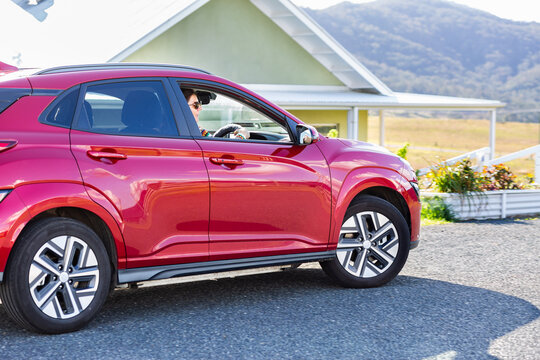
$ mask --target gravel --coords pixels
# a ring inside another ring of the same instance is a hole
[[[388,285],[373,289],[343,289],[333,284],[315,264],[304,265],[298,269],[225,278],[208,277],[196,282],[161,282],[159,286],[116,290],[98,316],[87,328],[74,333],[52,336],[37,335],[20,329],[14,325],[0,305],[0,358],[65,359],[325,359],[540,359],[540,220],[503,220],[428,226],[423,227],[420,246],[411,252],[407,263],[400,275]]]

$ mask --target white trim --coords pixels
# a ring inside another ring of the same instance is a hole
[[[135,52],[171,28],[185,18],[210,1],[211,0],[196,0],[163,23],[157,27],[111,58],[106,62],[118,62],[122,61]]]
[[[349,108],[347,114],[347,139],[354,140],[353,136],[354,132],[354,112],[352,108]]]
[[[352,89],[358,89],[364,87],[359,85],[361,78],[361,83],[372,86],[381,94],[389,96],[393,93],[386,85],[357,60],[321,27],[302,10],[296,6],[289,0],[250,0],[253,4],[318,61],[323,66],[347,86]]]
[[[390,105],[384,106],[379,105],[375,106],[365,106],[361,104],[357,104],[360,106],[355,106],[360,110],[371,110],[375,111],[388,110],[412,110],[427,111],[431,110],[435,111],[439,110],[444,111],[484,111],[488,112],[493,110],[493,108],[474,108],[448,107],[421,107],[415,106],[411,107],[403,105],[397,106]],[[354,104],[346,104],[342,106],[334,105],[291,105],[274,100],[269,97],[265,96],[267,99],[285,109],[300,110],[347,110],[354,106]]]
[[[302,85],[280,84],[240,84],[243,86],[250,89],[256,89],[256,91],[287,91],[310,92],[328,92],[347,91],[351,91],[347,86],[329,85]]]
[[[501,218],[503,218],[503,219],[507,217],[506,212],[507,214],[507,192],[502,192],[501,207]]]
[[[490,151],[490,155],[489,159],[492,160],[495,158],[495,153],[496,133],[496,110],[492,110],[491,112],[490,129],[490,136],[489,141]]]
[[[426,198],[432,198],[436,196],[442,198],[446,205],[450,206],[456,218],[460,220],[475,219],[491,219],[504,218],[510,216],[540,214],[540,190],[504,190],[488,191],[475,194],[475,193],[465,196],[461,194],[451,193],[440,193],[422,192],[422,196]]]
[[[534,183],[539,184],[540,184],[540,151],[536,153],[534,158],[535,160],[535,179]]]
[[[346,110],[350,110],[350,107],[324,106],[292,106],[282,105],[276,104],[286,110]]]
[[[413,110],[423,110],[460,111],[493,111],[493,109],[500,106],[487,107],[485,106],[473,106],[465,107],[461,104],[457,104],[456,106],[439,104],[440,105],[425,105],[421,106],[417,104],[384,104],[382,105],[375,105],[361,106],[362,109],[367,110],[398,110],[402,109]]]
[[[353,107],[353,129],[354,133],[353,138],[355,140],[359,140],[359,108],[357,107]]]
[[[472,111],[492,111],[497,108],[506,105],[500,101],[479,99],[450,97],[446,96],[400,93],[396,93],[392,96],[388,96],[358,92],[342,86],[296,85],[274,84],[244,84],[245,87],[286,108],[313,108],[337,108],[344,109],[355,107],[365,110],[411,109],[424,110],[449,110]]]
[[[383,110],[379,110],[379,132],[380,130],[379,139],[379,145],[384,147],[385,145],[385,123],[384,112]]]
[[[392,91],[379,79],[355,58],[317,23],[308,16],[304,11],[297,7],[288,0],[279,0],[285,7],[301,21],[328,46],[354,70],[358,73],[368,82],[383,95],[389,96],[392,95]],[[335,70],[328,68],[335,75]]]

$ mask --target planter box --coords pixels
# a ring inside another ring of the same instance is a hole
[[[420,195],[427,198],[437,196],[439,196],[451,209],[458,220],[474,219],[496,219],[505,218],[509,216],[528,215],[536,214],[540,213],[540,190],[500,190],[496,191],[490,191],[464,196],[454,193],[432,193],[424,192]]]

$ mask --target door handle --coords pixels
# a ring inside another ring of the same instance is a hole
[[[209,157],[210,162],[211,162],[218,165],[226,164],[224,165],[242,165],[243,163],[244,162],[240,159],[236,159],[220,158],[211,157],[210,159]]]
[[[120,153],[105,152],[99,151],[94,151],[91,150],[87,151],[88,156],[98,159],[102,158],[106,158],[110,159],[119,160],[127,159],[127,155]]]

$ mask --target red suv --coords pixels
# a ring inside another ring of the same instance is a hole
[[[419,193],[415,173],[408,163],[382,148],[356,141],[326,138],[284,110],[239,85],[191,67],[126,63],[58,67],[44,70],[16,70],[0,77],[0,293],[5,310],[18,324],[33,331],[48,333],[72,332],[88,323],[96,314],[116,285],[196,274],[317,261],[331,278],[346,287],[371,287],[385,284],[397,275],[405,263],[409,250],[418,244],[420,217]]]

